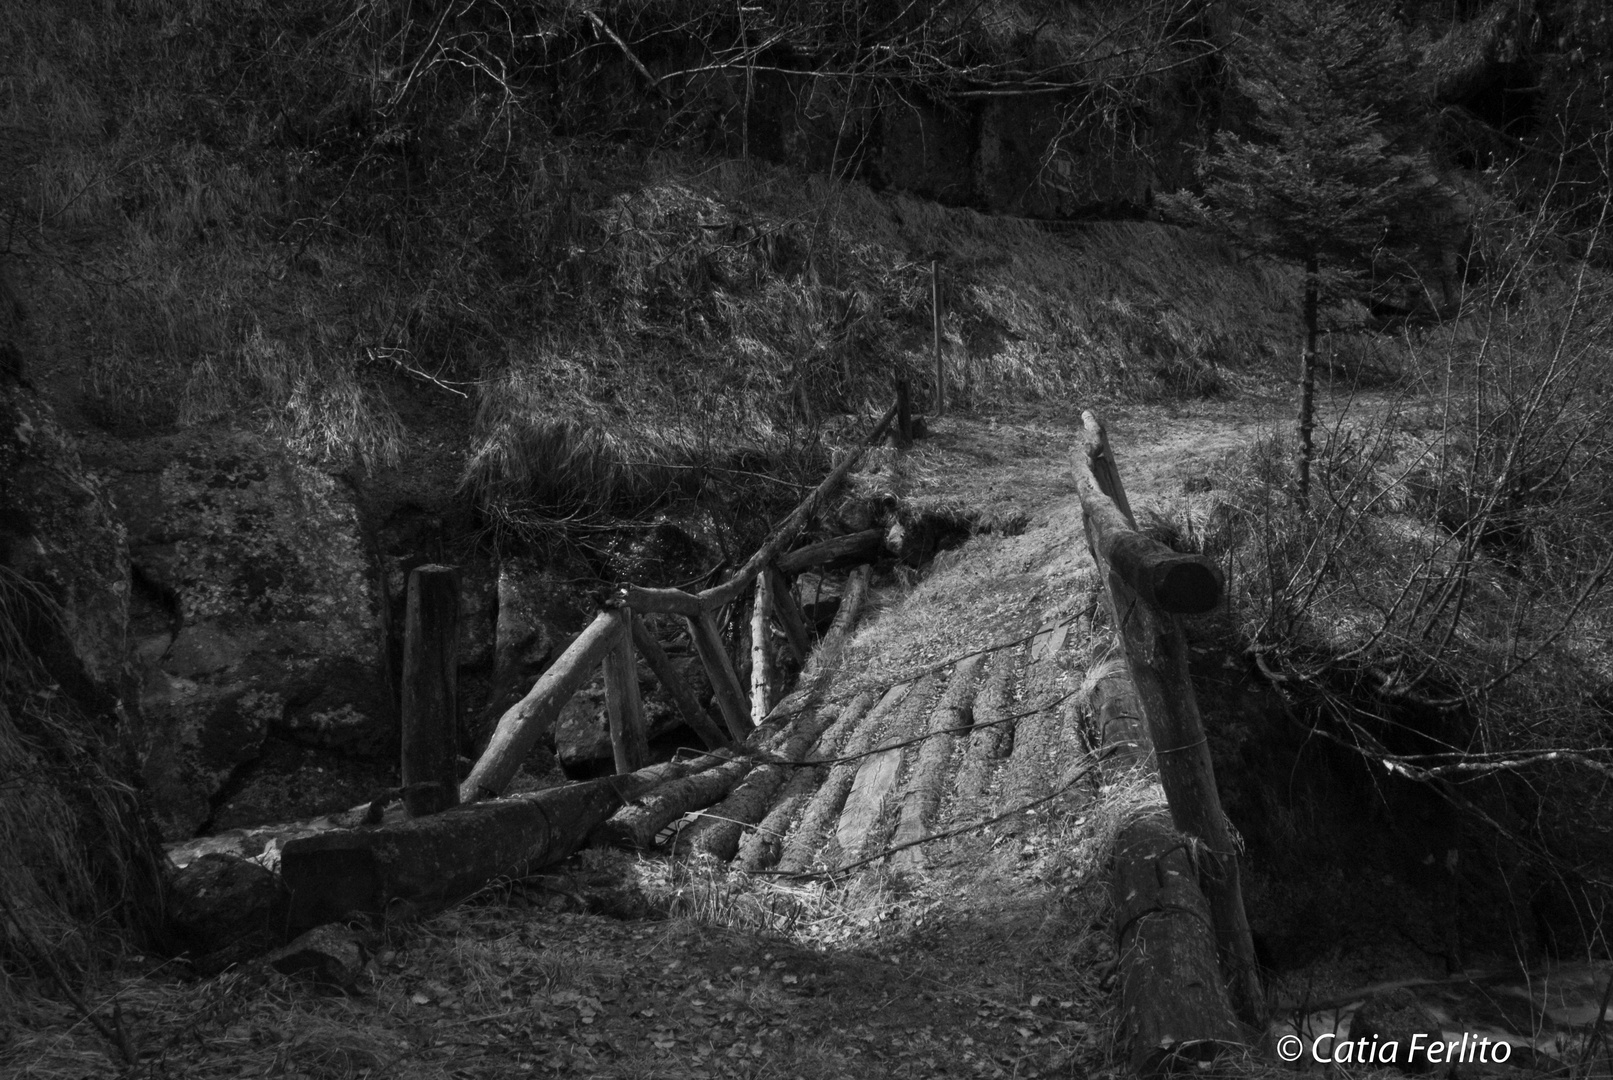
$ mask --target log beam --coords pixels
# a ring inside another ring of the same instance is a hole
[[[731,735],[736,740],[743,740],[751,730],[746,697],[731,659],[723,645],[711,614],[703,609],[698,615],[686,620],[690,634],[713,688],[715,700]]]
[[[804,546],[781,556],[777,564],[779,571],[788,576],[793,576],[812,568],[826,564],[845,561],[872,562],[883,552],[885,530],[875,528],[833,537]]]
[[[680,676],[667,655],[635,610],[631,618],[631,630],[636,649],[666,690],[686,723],[710,750],[728,745],[729,739],[699,703]]]
[[[676,588],[649,588],[626,584],[620,591],[620,600],[636,612],[668,614],[690,617],[697,615],[702,608],[698,596]]]
[[[802,615],[789,582],[775,567],[765,571],[769,577],[774,609],[779,623],[784,632],[786,644],[799,665],[805,665],[811,652],[811,641]]]
[[[595,668],[614,645],[623,627],[612,612],[601,612],[539,678],[529,693],[502,715],[484,753],[460,787],[460,800],[465,803],[501,794],[538,741],[552,727],[565,703],[593,676]]]
[[[707,755],[695,759],[652,766],[626,776],[616,776],[510,797],[463,804],[440,814],[378,826],[326,828],[297,835],[283,843],[280,860],[281,876],[291,895],[290,927],[294,932],[359,913],[381,914],[398,901],[427,910],[458,901],[497,877],[519,875],[568,857],[619,807],[667,783],[725,764],[725,759]]]

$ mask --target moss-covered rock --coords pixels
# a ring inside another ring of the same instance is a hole
[[[189,835],[211,816],[212,801],[241,767],[257,758],[268,735],[357,756],[379,755],[392,745],[394,708],[383,670],[373,576],[351,492],[337,479],[296,459],[266,439],[238,431],[195,431],[107,446],[101,457],[129,535],[129,557],[138,588],[134,607],[135,653],[142,666],[141,704],[147,727],[145,770],[165,833],[172,839]]]

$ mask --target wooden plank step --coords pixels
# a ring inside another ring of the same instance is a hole
[[[838,865],[846,865],[874,853],[883,843],[894,823],[890,810],[898,794],[897,782],[901,775],[904,758],[912,749],[889,749],[864,759],[858,771],[835,830],[840,855]],[[893,717],[879,743],[898,742],[917,735],[928,711],[929,704],[941,690],[939,674],[931,673],[921,678],[910,695]]]
[[[804,870],[817,854],[825,832],[836,820],[851,788],[861,761],[833,766],[824,782],[813,795],[797,823],[786,838],[778,864],[780,870],[794,872]],[[901,705],[913,688],[913,683],[902,683],[888,689],[873,710],[864,717],[848,738],[843,753],[847,755],[861,754],[874,746],[889,713]]]
[[[904,782],[900,814],[892,845],[913,844],[930,834],[944,789],[944,775],[952,760],[955,737],[951,730],[970,724],[970,709],[977,687],[977,676],[985,659],[982,654],[963,659],[956,665],[940,701],[931,713],[928,729],[930,737],[917,747],[916,764]],[[923,845],[916,845],[897,852],[891,858],[892,867],[907,872],[921,871],[927,864]]]

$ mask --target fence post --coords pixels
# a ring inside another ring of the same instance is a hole
[[[942,321],[940,280],[941,268],[941,261],[939,257],[932,257],[932,313],[935,380],[934,411],[936,417],[944,416],[946,404],[945,397],[945,377],[942,347]]]
[[[619,625],[615,644],[602,661],[606,692],[609,732],[617,774],[621,775],[633,772],[647,764],[649,753],[641,700],[638,685],[631,608],[621,604],[612,613]]]
[[[458,583],[456,570],[448,566],[426,565],[411,571],[407,588],[401,703],[402,743],[401,778],[404,803],[409,817],[427,816],[458,804],[459,796],[457,769],[457,681]]]
[[[911,390],[909,377],[904,374],[896,379],[897,423],[897,439],[900,446],[909,446],[913,438],[911,408]]]

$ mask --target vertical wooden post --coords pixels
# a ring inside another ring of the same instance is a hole
[[[942,321],[940,280],[941,268],[940,258],[932,258],[932,309],[935,382],[934,412],[937,417],[945,416],[945,377],[942,347]]]
[[[897,439],[900,446],[909,446],[912,441],[911,391],[910,380],[905,374],[896,379],[897,425]]]
[[[620,625],[615,645],[602,661],[606,691],[609,730],[617,775],[632,773],[647,764],[649,755],[641,701],[638,687],[634,639],[631,630],[632,610],[623,604],[612,613]]]
[[[401,700],[402,745],[401,777],[405,807],[410,818],[432,814],[456,805],[460,799],[457,769],[457,693],[458,583],[456,570],[448,566],[430,565],[417,568],[408,576]]]
[[[753,725],[759,725],[766,717],[773,704],[773,660],[770,619],[772,611],[771,573],[765,570],[757,575],[754,601],[751,618],[751,717]]]

